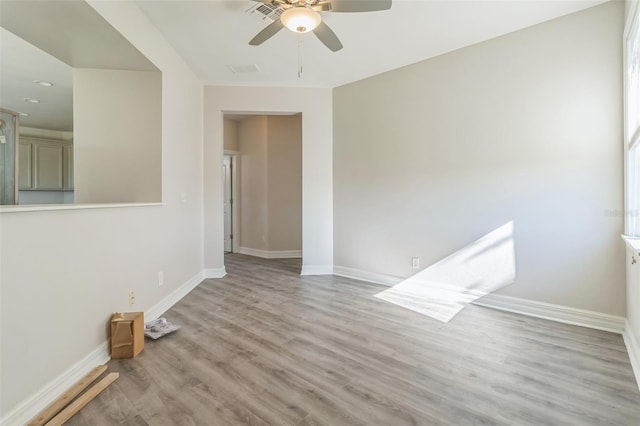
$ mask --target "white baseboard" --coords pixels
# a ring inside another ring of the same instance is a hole
[[[578,309],[560,305],[556,305],[519,298],[490,294],[473,302],[474,304],[491,308],[549,320],[622,334],[625,327],[625,318],[592,311]],[[404,280],[404,278],[376,273],[340,266],[334,266],[334,275],[390,286],[396,285]]]
[[[623,338],[627,349],[632,367],[636,380],[636,382],[640,390],[640,347],[633,331],[628,321],[626,321],[623,334]]]
[[[264,250],[256,249],[245,247],[240,247],[239,246],[238,253],[257,257],[266,258],[267,258],[267,254],[268,252]]]
[[[145,311],[144,315],[145,321],[150,321],[158,318],[184,297],[202,282],[204,278],[204,273],[200,272],[169,294],[164,298],[147,310]]]
[[[270,258],[284,259],[285,258],[302,258],[302,250],[282,250],[278,251],[270,251],[269,254]]]
[[[110,360],[109,346],[108,342],[104,342],[90,353],[70,368],[61,374],[34,394],[23,401],[5,416],[4,416],[0,422],[4,426],[17,426],[26,424],[51,403],[70,388],[74,383],[78,381],[97,366],[105,363]]]
[[[293,258],[302,258],[302,250],[291,250],[269,251],[244,247],[240,247],[238,251],[241,254],[249,255],[262,258],[270,259]]]
[[[223,278],[226,274],[226,270],[224,266],[222,266],[224,267],[207,269],[203,270],[203,279]]]
[[[1,419],[0,425],[7,426],[22,425],[26,424],[53,401],[69,389],[72,385],[97,366],[110,361],[109,341],[105,341],[101,345],[30,397],[26,399]],[[209,272],[215,273],[215,278],[224,276],[224,267],[214,270],[206,270],[198,273],[145,312],[145,321],[157,319],[201,283],[205,275]]]
[[[365,281],[388,286],[393,286],[403,281],[405,278],[375,273],[342,266],[334,266],[334,275]]]
[[[303,265],[301,271],[301,275],[333,275],[333,265]]]
[[[592,311],[584,310],[525,299],[492,294],[490,294],[473,302],[474,304],[491,308],[549,320],[622,334],[625,327],[625,318]],[[336,275],[384,285],[393,286],[403,281],[404,278],[376,273],[340,266],[334,266],[334,274]]]
[[[500,295],[491,294],[473,302],[474,304],[491,308],[554,321],[622,334],[625,327],[625,318],[617,316],[591,311],[573,308],[565,306]]]

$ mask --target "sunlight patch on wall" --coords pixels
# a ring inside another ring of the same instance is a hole
[[[513,222],[509,222],[458,251],[389,289],[374,295],[379,298],[447,323],[469,303],[514,282],[516,276],[515,253],[513,234]]]

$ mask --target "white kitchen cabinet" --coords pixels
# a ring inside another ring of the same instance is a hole
[[[33,186],[32,159],[32,143],[20,143],[18,156],[19,158],[19,165],[18,169],[19,179],[19,190],[27,189],[31,189]]]
[[[43,190],[62,190],[63,184],[63,147],[60,143],[40,141],[34,145],[34,189]]]
[[[19,162],[19,182],[21,190],[59,191],[68,190],[73,190],[73,146],[70,142],[39,138],[21,137],[20,141]]]
[[[63,168],[63,190],[71,190],[74,188],[73,159],[73,145],[69,144],[63,144],[63,163],[62,161]]]

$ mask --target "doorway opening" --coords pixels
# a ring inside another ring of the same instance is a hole
[[[224,147],[222,166],[223,188],[224,252],[245,254],[265,258],[302,258],[302,115],[298,113],[280,114],[224,113],[223,127]]]

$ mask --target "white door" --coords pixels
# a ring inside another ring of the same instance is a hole
[[[223,171],[224,193],[224,252],[232,252],[232,202],[233,204],[232,195],[232,161],[231,156],[225,155],[223,158]]]

